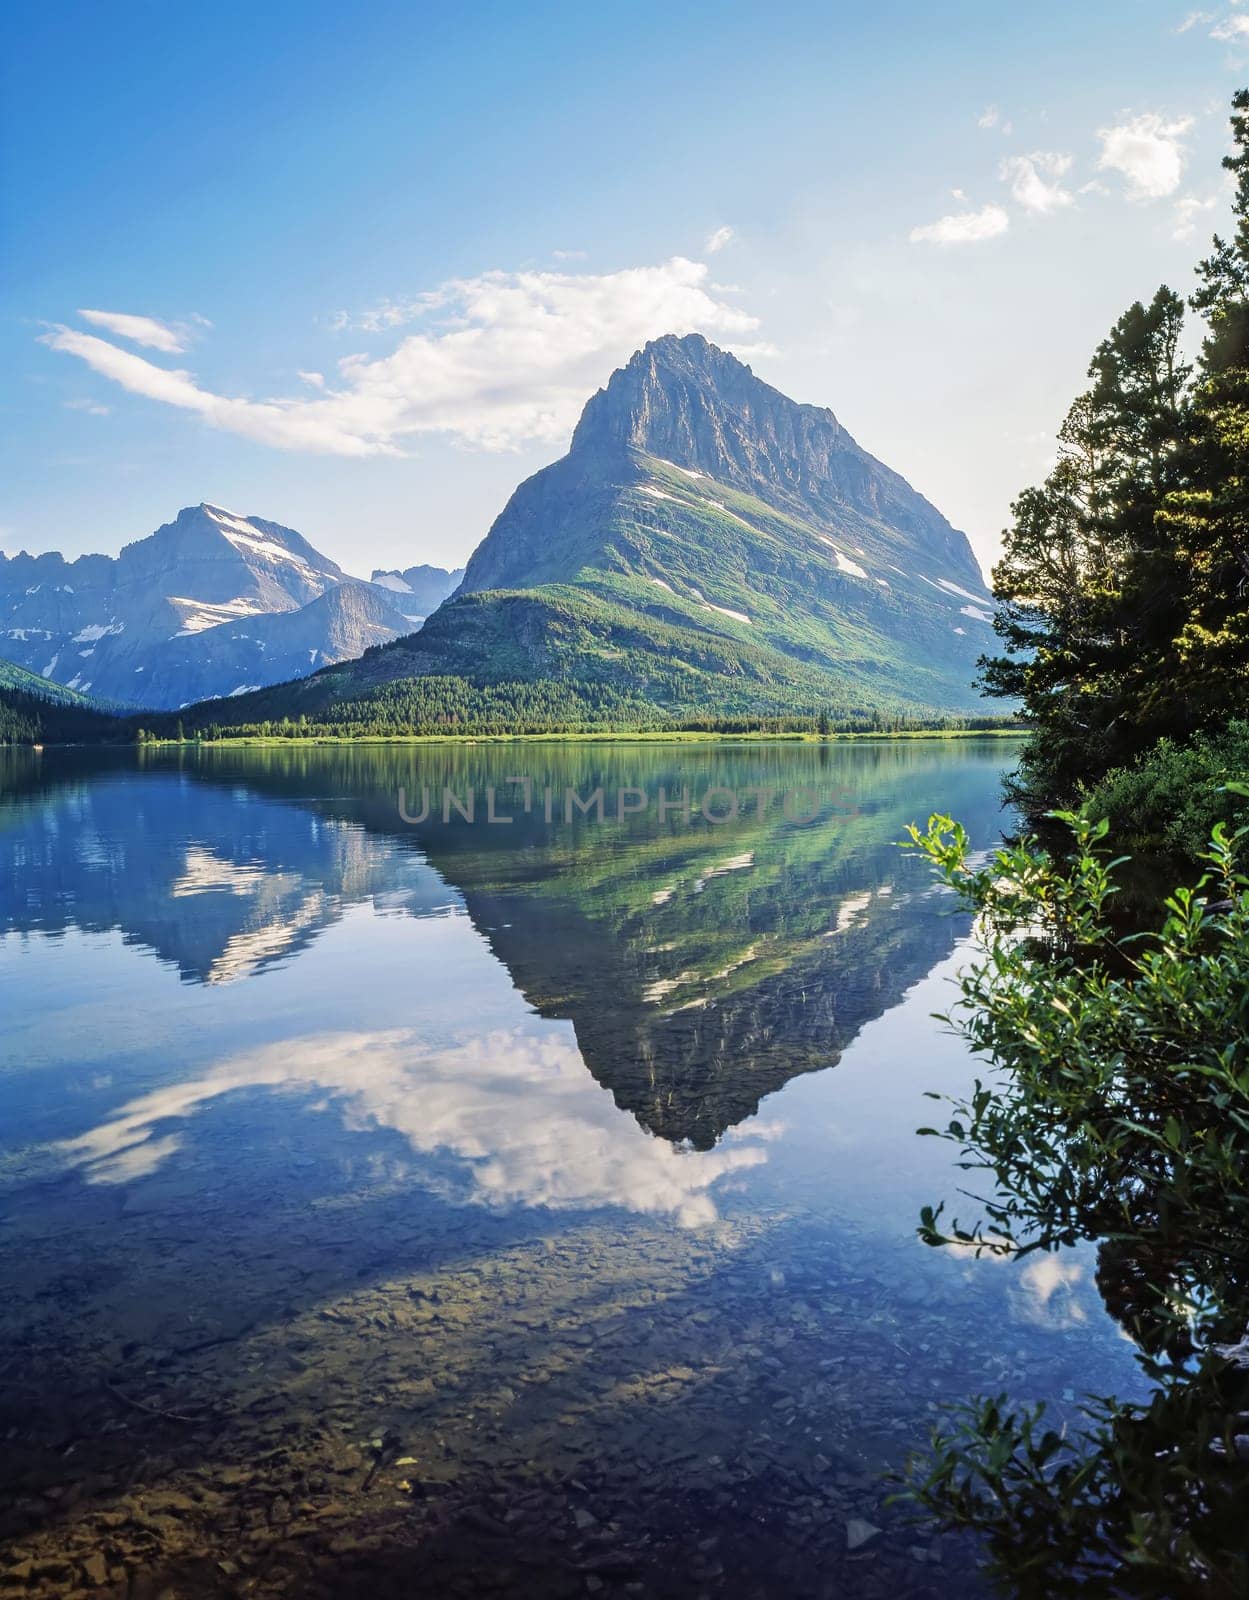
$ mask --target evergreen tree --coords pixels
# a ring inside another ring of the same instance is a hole
[[[1249,90],[1235,94],[1231,121],[1235,150],[1223,163],[1237,177],[1233,208],[1236,225],[1231,240],[1215,237],[1211,254],[1198,266],[1199,286],[1190,303],[1208,319],[1183,482],[1167,499],[1158,518],[1159,528],[1173,543],[1178,566],[1186,573],[1186,608],[1174,641],[1172,669],[1162,689],[1176,733],[1188,733],[1224,721],[1230,709],[1244,706],[1249,680]]]
[[[1090,388],[1074,402],[1059,432],[1059,460],[1045,481],[1018,497],[992,586],[1000,607],[994,624],[1006,654],[982,659],[982,683],[989,694],[1021,698],[1035,731],[1024,759],[1022,793],[1043,805],[1068,795],[1078,785],[1133,754],[1152,739],[1145,688],[1179,621],[1174,549],[1157,529],[1156,513],[1177,480],[1187,426],[1189,370],[1178,358],[1184,303],[1164,285],[1147,306],[1137,302],[1122,316],[1097,350],[1089,369]]]

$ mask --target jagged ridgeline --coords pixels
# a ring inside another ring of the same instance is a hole
[[[973,683],[978,655],[989,641],[992,604],[967,539],[903,479],[861,448],[828,409],[796,403],[762,382],[736,358],[693,335],[649,343],[588,402],[566,456],[520,485],[468,564],[462,585],[415,634],[292,684],[195,709],[188,722],[198,727],[254,727],[302,718],[346,732],[580,726],[660,726],[705,717],[821,715],[851,720],[878,711],[924,716],[983,710]]]
[[[39,679],[36,691],[54,699],[58,686],[122,707],[173,709],[210,697],[226,697],[292,679],[413,631],[463,576],[427,566],[380,575],[377,584],[352,579],[292,528],[204,503],[181,511],[174,521],[125,547],[119,556],[85,555],[69,562],[58,553],[0,555],[0,654]]]

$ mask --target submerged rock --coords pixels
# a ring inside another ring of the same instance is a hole
[[[880,1528],[861,1518],[850,1518],[846,1524],[847,1550],[854,1551],[864,1546],[882,1532]]]

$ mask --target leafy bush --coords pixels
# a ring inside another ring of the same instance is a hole
[[[1192,857],[1192,841],[1208,839],[1217,822],[1233,827],[1249,820],[1249,800],[1234,787],[1249,778],[1249,721],[1233,720],[1223,730],[1199,736],[1186,745],[1164,738],[1131,766],[1115,770],[1088,792],[1083,809],[1096,820],[1106,819],[1115,843],[1134,850],[1159,851],[1176,858]]]
[[[1249,1592],[1244,1516],[1249,1497],[1249,879],[1236,868],[1238,836],[1216,826],[1200,883],[1169,895],[1159,931],[1117,939],[1108,916],[1117,864],[1100,853],[1108,824],[1066,814],[1055,819],[1074,831],[1075,852],[1059,863],[1030,840],[998,852],[985,870],[972,870],[966,833],[948,818],[934,817],[912,840],[977,916],[983,954],[960,980],[961,998],[950,1020],[994,1071],[954,1111],[940,1136],[958,1144],[961,1168],[984,1176],[983,1216],[968,1226],[941,1223],[944,1205],[924,1209],[919,1230],[926,1243],[1015,1256],[1100,1239],[1099,1284],[1110,1308],[1133,1339],[1154,1394],[1146,1405],[1099,1397],[1085,1406],[1086,1427],[1070,1434],[1047,1423],[1044,1406],[1013,1408],[1005,1395],[973,1400],[933,1436],[930,1454],[912,1464],[907,1494],[949,1524],[980,1532],[999,1575],[1020,1595],[1242,1596]]]

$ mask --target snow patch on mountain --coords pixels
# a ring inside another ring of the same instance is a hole
[[[281,544],[246,520],[221,508],[205,504],[203,510],[207,516],[233,545],[242,552],[272,562],[286,562],[306,569],[308,564],[305,558]]]
[[[937,582],[938,586],[949,592],[974,603],[983,604],[984,599],[983,595],[973,593],[942,577]]]
[[[188,608],[180,618],[182,626],[172,637],[178,638],[193,635],[232,620],[263,614],[266,608],[259,601],[245,597],[239,597],[227,602],[215,603],[204,602],[182,597],[170,596],[170,604],[178,608]]]
[[[706,609],[722,614],[745,624],[752,625],[752,619],[747,615],[733,609],[717,605],[711,602],[704,601],[703,604]]]
[[[863,567],[849,557],[830,539],[823,535],[817,535],[820,541],[832,549],[839,570],[849,575],[867,579],[869,575]]]

